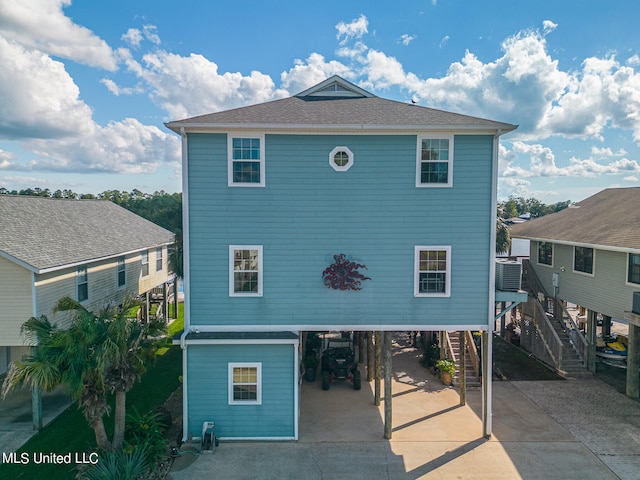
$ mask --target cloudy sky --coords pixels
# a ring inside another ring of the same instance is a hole
[[[70,189],[80,193],[98,193],[107,189],[180,192],[180,138],[165,128],[163,122],[293,95],[336,73],[382,97],[517,124],[519,129],[501,138],[499,196],[533,196],[547,203],[582,199],[606,187],[640,186],[640,46],[638,28],[640,5],[636,0],[562,0],[512,1],[421,0],[316,2],[251,0],[239,1],[93,0],[0,0],[0,187]]]

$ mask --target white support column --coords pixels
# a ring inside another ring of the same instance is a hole
[[[492,332],[484,331],[482,334],[482,408],[483,435],[487,439],[491,437],[492,431]]]

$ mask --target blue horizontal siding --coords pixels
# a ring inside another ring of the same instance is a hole
[[[266,186],[262,188],[227,187],[226,135],[190,134],[189,139],[189,176],[192,324],[229,325],[299,325],[304,331],[304,325],[449,324],[487,324],[490,241],[494,214],[491,205],[493,136],[455,136],[453,188],[416,188],[416,135],[372,136],[266,135]],[[414,252],[415,245],[450,245],[452,249],[452,298],[413,298]],[[260,298],[229,298],[228,245],[264,245],[264,295]],[[363,273],[373,279],[364,283],[361,291],[333,291],[323,285],[321,273],[340,252],[367,266]],[[328,161],[329,152],[336,146],[348,146],[354,154],[354,163],[348,172],[334,172]]]
[[[290,438],[294,436],[294,347],[290,345],[190,345],[187,349],[188,427],[190,434],[197,437],[201,435],[202,424],[206,421],[215,421],[216,435],[220,437],[252,438],[265,437],[283,437]],[[228,405],[228,364],[234,362],[262,362],[262,405]]]

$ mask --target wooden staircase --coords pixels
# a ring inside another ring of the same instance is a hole
[[[471,347],[469,343],[471,339],[469,334],[466,342],[467,350],[465,358],[465,368],[466,386],[467,390],[479,390],[481,387],[481,380],[479,374],[479,364],[480,360],[474,345]],[[459,332],[446,332],[449,354],[455,362],[456,366],[454,381],[454,385],[460,385],[460,341]],[[468,334],[471,332],[464,332]]]
[[[538,299],[538,292],[544,293],[544,302],[538,302],[545,314],[547,321],[561,342],[561,352],[554,367],[559,375],[569,378],[588,378],[594,375],[585,368],[586,342],[583,334],[579,330],[570,315],[559,301],[549,296],[533,270],[530,266],[528,261],[523,261],[523,281],[522,288],[528,291],[531,297]],[[575,344],[579,346],[582,352],[582,359],[576,348]]]

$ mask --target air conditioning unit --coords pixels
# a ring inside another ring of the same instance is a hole
[[[633,295],[632,312],[635,314],[640,315],[640,292],[634,292]]]
[[[496,289],[502,291],[519,291],[521,288],[522,265],[516,261],[500,260],[496,260],[496,275],[495,277]]]

